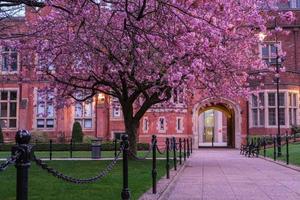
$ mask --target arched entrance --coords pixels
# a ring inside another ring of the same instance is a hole
[[[241,129],[241,117],[239,105],[229,100],[223,99],[207,99],[196,105],[195,106],[193,112],[193,125],[194,147],[221,147],[238,148],[240,147],[241,135],[240,131]]]

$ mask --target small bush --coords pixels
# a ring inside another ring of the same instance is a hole
[[[2,127],[0,125],[0,144],[4,143],[3,132],[2,131]]]
[[[87,136],[83,136],[83,143],[90,144],[91,144],[93,139],[94,140],[97,138],[93,136],[85,135]]]
[[[83,135],[82,128],[79,122],[75,122],[73,125],[72,134],[72,138],[74,142],[77,142],[82,143],[83,139]]]
[[[31,142],[34,143],[47,143],[49,141],[48,134],[45,132],[38,131],[34,132],[31,132]]]

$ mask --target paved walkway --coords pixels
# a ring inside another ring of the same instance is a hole
[[[270,200],[300,200],[300,172],[287,168],[259,158],[246,158],[240,155],[237,150],[228,150],[224,149],[216,150],[206,150],[200,149],[199,151],[195,151],[187,163],[187,167],[183,171],[171,187],[171,191],[168,199],[171,200]]]

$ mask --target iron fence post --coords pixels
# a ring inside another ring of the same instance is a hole
[[[29,143],[31,136],[31,135],[28,131],[24,130],[19,130],[16,134],[16,146],[12,147],[12,155],[16,155],[17,153],[21,153],[19,157],[18,157],[16,161],[15,166],[17,170],[17,179],[16,198],[18,200],[28,200],[28,170],[30,166],[30,159],[32,148],[32,147]]]
[[[52,160],[52,142],[54,141],[50,140],[49,147],[49,159]]]
[[[116,158],[117,154],[117,139],[115,139],[114,142],[114,155]]]
[[[179,138],[179,162],[181,166],[182,164],[182,140],[183,139]]]
[[[187,140],[187,158],[189,158],[190,154],[189,142],[189,138],[185,139]]]
[[[263,149],[264,153],[264,157],[266,157],[266,137],[264,137],[263,145],[264,145]]]
[[[170,141],[169,143],[169,138],[166,138],[166,169],[167,179],[171,178],[170,177],[170,173],[169,172],[170,168],[169,157],[169,145]]]
[[[289,165],[289,137],[287,132],[286,137],[286,164]]]
[[[183,141],[184,143],[184,161],[186,161],[186,141],[185,137]]]
[[[153,194],[156,194],[157,193],[157,189],[156,180],[157,176],[156,161],[156,156],[157,140],[156,135],[153,135],[152,138],[152,154],[153,152],[152,157],[152,190]]]
[[[121,196],[122,200],[129,200],[131,195],[128,187],[128,158],[129,146],[128,135],[124,134],[125,135],[122,135],[123,154],[123,188],[121,194]]]
[[[273,140],[273,158],[275,162],[276,160],[276,137],[274,137]]]
[[[191,137],[190,142],[192,143],[190,145],[191,149],[190,147],[191,153],[190,154],[194,153],[193,152],[192,148],[193,150],[192,145],[193,147],[193,139]]]
[[[176,148],[176,139],[177,138],[173,137],[173,155],[174,169],[176,172],[177,168],[177,163]]]
[[[73,154],[72,150],[73,152],[73,139],[71,139],[70,142],[70,158],[73,158],[72,152]]]

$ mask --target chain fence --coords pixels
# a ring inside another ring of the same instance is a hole
[[[5,171],[10,165],[14,165],[17,159],[21,156],[21,152],[17,152],[16,154],[9,157],[9,159],[8,157],[6,161],[0,164],[0,172]]]
[[[53,176],[59,179],[61,179],[67,182],[73,183],[76,184],[83,184],[92,183],[100,180],[108,175],[112,170],[116,164],[118,159],[119,159],[122,152],[124,148],[122,145],[117,155],[112,161],[111,163],[107,165],[105,169],[98,173],[96,176],[88,178],[80,179],[81,178],[76,178],[69,176],[65,175],[62,173],[50,167],[44,162],[40,159],[39,159],[35,156],[34,155],[33,161],[41,168],[46,171]]]
[[[149,157],[151,153],[153,148],[153,144],[151,144],[149,148],[148,152],[146,152],[146,153],[143,157],[139,157],[136,155],[130,150],[129,151],[130,156],[136,160],[145,160]]]

